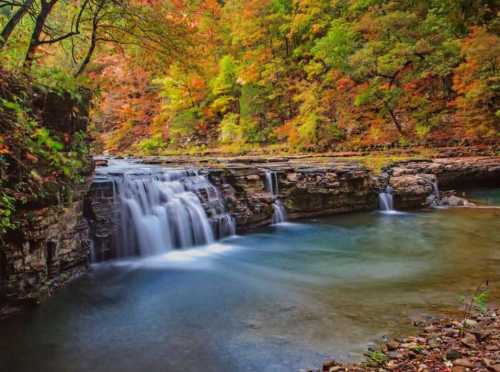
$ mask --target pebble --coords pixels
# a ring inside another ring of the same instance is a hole
[[[334,360],[328,360],[323,363],[323,371],[328,372],[330,372],[330,369],[337,366],[338,363]]]
[[[469,347],[470,348],[475,348],[476,346],[476,339],[473,335],[469,334],[468,334],[463,338],[461,340],[462,344]]]
[[[397,350],[400,344],[396,341],[388,341],[386,345],[388,350],[391,351]]]
[[[404,343],[399,346],[406,349],[414,349],[418,347],[417,343],[413,342],[409,342],[411,343]]]
[[[454,361],[452,360],[454,360],[458,359],[462,357],[462,353],[458,352],[460,351],[455,350],[451,349],[453,350],[449,350],[446,355],[446,359]]]
[[[455,364],[453,365],[460,366],[468,368],[473,368],[474,366],[474,364],[470,361],[468,359],[460,358],[461,359],[457,359],[452,363]]]
[[[469,328],[473,328],[477,326],[478,322],[472,319],[468,319],[464,320],[464,327]]]
[[[432,338],[430,339],[429,339],[427,343],[430,348],[438,348],[440,344],[438,340],[436,339],[438,338]]]

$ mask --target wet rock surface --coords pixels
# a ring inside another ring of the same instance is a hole
[[[434,175],[422,174],[417,174],[413,175],[409,175],[391,176],[389,184],[393,191],[395,202],[398,209],[416,209],[428,206],[427,198],[433,193],[433,185],[436,181],[436,177]]]
[[[460,207],[475,207],[476,205],[477,204],[473,203],[466,199],[455,195],[448,195],[450,196],[445,196],[440,199],[440,204],[441,206]]]

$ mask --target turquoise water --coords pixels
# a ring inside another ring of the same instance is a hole
[[[325,358],[332,357],[349,360],[359,359],[365,348],[385,335],[411,332],[411,320],[424,315],[459,311],[460,297],[488,278],[491,283],[491,301],[498,301],[500,273],[500,209],[459,209],[391,215],[376,212],[353,214],[280,225],[202,248],[172,252],[163,256],[139,260],[124,260],[95,266],[91,273],[75,281],[57,295],[33,311],[0,324],[0,371],[74,372],[151,371],[287,371],[319,366]]]
[[[481,189],[477,190],[465,192],[466,197],[470,198],[472,200],[481,204],[488,205],[493,205],[500,206],[500,192],[496,189]]]

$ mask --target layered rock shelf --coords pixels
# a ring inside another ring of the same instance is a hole
[[[238,232],[243,232],[262,226],[271,224],[273,211],[272,205],[273,197],[265,190],[265,173],[270,171],[276,173],[278,188],[277,197],[282,201],[290,218],[295,219],[339,213],[375,209],[377,205],[376,189],[376,179],[371,176],[367,169],[355,164],[320,164],[298,165],[283,163],[270,163],[253,166],[245,166],[229,165],[224,168],[212,168],[207,170],[210,180],[223,192],[229,212],[236,218]]]
[[[272,224],[273,202],[278,197],[283,204],[290,220],[378,209],[378,194],[390,186],[393,192],[395,209],[408,210],[429,207],[438,186],[442,189],[459,189],[472,184],[476,186],[500,186],[500,157],[445,158],[396,162],[385,168],[378,175],[354,160],[334,158],[325,156],[305,159],[296,157],[260,158],[244,159],[240,162],[229,158],[225,163],[220,159],[197,161],[192,158],[190,163],[185,159],[177,163],[170,158],[155,157],[141,160],[146,165],[199,169],[217,188],[222,195],[228,211],[236,221],[237,232],[241,233]],[[97,177],[86,199],[86,209],[95,250],[102,259],[113,257],[113,240],[117,233],[116,212],[112,181],[102,177]],[[267,172],[273,172],[277,180],[277,195],[272,195],[266,188],[266,176]],[[106,160],[102,159],[99,164],[106,165]]]
[[[500,161],[498,157],[469,157],[467,158],[440,158],[431,160],[409,161],[400,162],[392,165],[383,170],[382,178],[393,188],[396,208],[403,209],[417,209],[427,206],[429,195],[434,192],[436,186],[443,190],[462,189],[469,187],[495,187],[500,186]]]

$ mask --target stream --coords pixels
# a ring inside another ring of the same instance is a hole
[[[0,323],[0,370],[12,372],[31,371],[43,372],[230,371],[292,371],[320,366],[324,359],[332,357],[344,360],[359,360],[367,347],[387,336],[410,333],[412,320],[427,316],[460,311],[460,296],[471,291],[485,280],[490,280],[490,301],[497,302],[500,297],[500,209],[482,209],[450,208],[416,213],[384,214],[377,211],[282,223],[242,236],[234,236],[202,247],[169,250],[166,254],[143,258],[124,258],[114,261],[94,264],[90,272],[72,283],[36,309]],[[470,198],[500,206],[500,189],[472,192]]]

